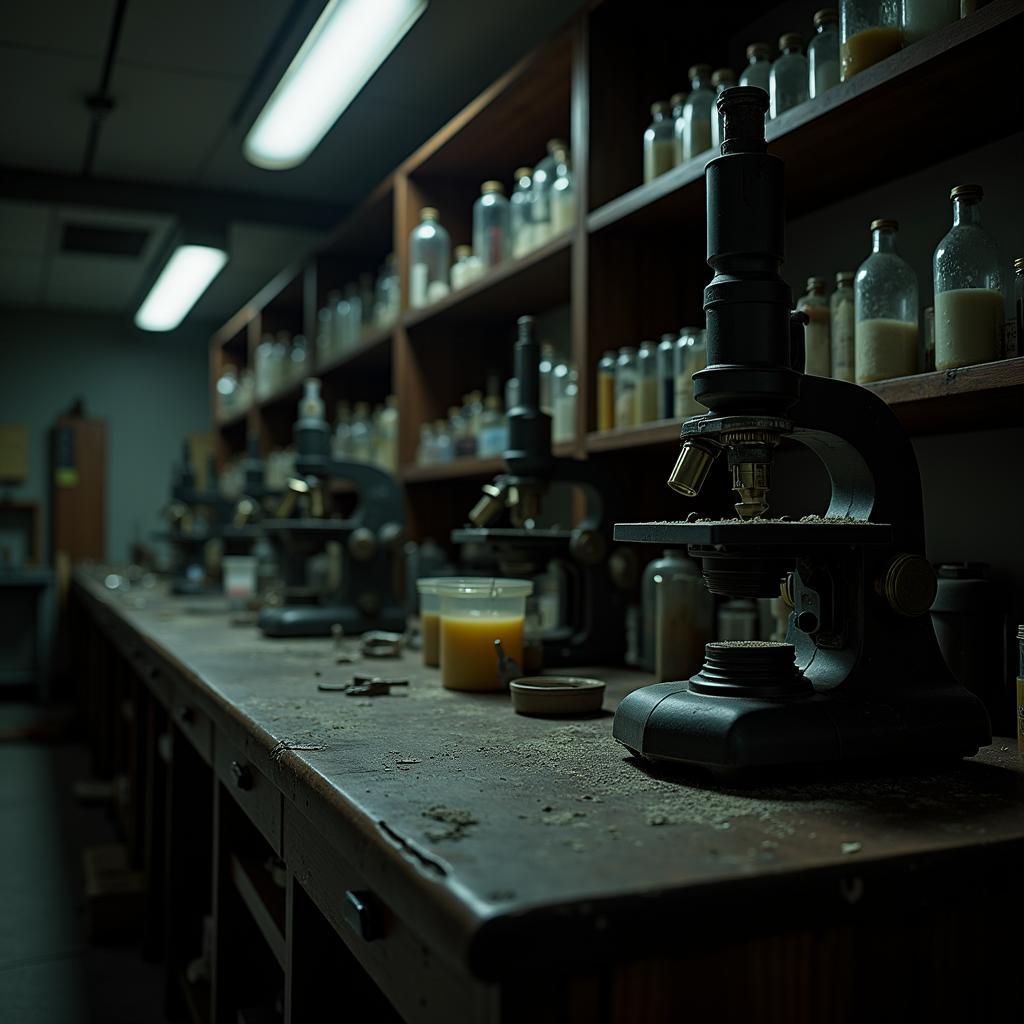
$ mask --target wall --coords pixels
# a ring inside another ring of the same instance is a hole
[[[166,335],[138,331],[124,318],[78,313],[35,313],[7,310],[2,312],[3,333],[0,346],[0,422],[24,423],[30,428],[30,479],[11,494],[14,499],[49,504],[47,433],[54,420],[81,396],[87,415],[108,420],[107,557],[114,562],[127,560],[133,540],[147,540],[159,524],[159,511],[167,496],[172,462],[178,458],[185,433],[210,429],[207,341],[211,332],[207,324],[187,325]],[[43,528],[48,553],[49,520],[47,508]]]

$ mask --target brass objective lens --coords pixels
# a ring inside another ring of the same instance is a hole
[[[687,497],[697,497],[709,473],[717,453],[702,445],[688,441],[683,444],[676,462],[667,482],[671,489]]]

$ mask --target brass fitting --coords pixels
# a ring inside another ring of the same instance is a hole
[[[676,462],[667,482],[671,489],[687,497],[696,497],[703,485],[717,456],[719,449],[709,444],[688,440],[683,443]]]
[[[937,576],[933,567],[923,556],[904,553],[896,556],[887,567],[878,588],[892,609],[902,616],[917,617],[926,613],[934,601],[937,590]]]
[[[483,488],[483,495],[470,512],[468,517],[470,522],[480,529],[486,526],[501,513],[505,506],[506,500],[506,494],[505,489],[493,484],[486,484]]]

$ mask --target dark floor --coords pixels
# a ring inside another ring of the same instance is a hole
[[[115,842],[117,837],[106,806],[77,804],[72,789],[75,782],[91,778],[85,746],[66,738],[61,719],[24,706],[0,704],[0,819],[3,831],[0,846],[0,1021],[19,1024],[163,1024],[161,967],[143,960],[135,945],[93,945],[87,939],[81,851],[88,845]]]

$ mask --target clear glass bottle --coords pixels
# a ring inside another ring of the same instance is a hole
[[[746,49],[746,55],[748,63],[741,74],[739,81],[739,85],[757,87],[763,89],[766,93],[770,93],[770,79],[772,48],[767,42],[755,42],[748,45]]]
[[[808,63],[803,51],[803,38],[797,33],[787,33],[780,37],[779,44],[780,54],[772,64],[770,78],[770,112],[773,119],[805,102],[808,97]]]
[[[661,556],[650,561],[641,575],[641,627],[642,631],[641,652],[641,667],[648,671],[654,671],[655,663],[655,646],[656,626],[655,603],[655,578],[664,571],[689,568],[696,575],[696,566],[683,552],[675,549],[665,549]]]
[[[360,300],[361,318],[361,330],[367,330],[374,322],[375,287],[373,275],[367,271],[359,275],[358,283]]]
[[[303,394],[299,404],[298,418],[321,420],[325,418],[325,406],[321,394],[321,381],[317,378],[308,378],[304,381]]]
[[[626,428],[637,425],[638,355],[636,347],[622,347],[619,352],[616,362],[615,385],[615,425],[617,429]]]
[[[1015,316],[1017,328],[1017,354],[1024,354],[1024,258],[1016,258],[1013,263],[1014,275],[1014,296]]]
[[[250,368],[246,367],[241,372],[239,379],[238,408],[240,412],[248,410],[254,404],[256,393],[256,383],[254,371]]]
[[[474,259],[472,245],[457,245],[454,250],[455,259],[451,267],[450,278],[452,291],[456,291],[468,285],[474,278],[477,263]]]
[[[553,416],[553,402],[554,398],[553,381],[553,376],[555,365],[555,355],[553,345],[549,342],[542,342],[539,366],[539,398],[541,411]]]
[[[473,206],[473,250],[485,269],[496,267],[507,259],[511,251],[510,232],[510,205],[501,182],[492,180],[482,183],[480,196]]]
[[[510,200],[510,232],[513,257],[518,258],[525,256],[534,248],[532,219],[535,196],[533,192],[533,167],[520,167],[515,172],[515,184]]]
[[[478,453],[481,458],[500,456],[507,449],[507,422],[502,410],[501,399],[498,395],[488,395],[484,402],[484,409],[481,415],[478,439]]]
[[[317,313],[317,330],[315,343],[317,359],[321,363],[325,363],[330,360],[333,355],[333,341],[331,332],[332,310],[327,305],[319,309]]]
[[[671,116],[671,105],[661,100],[651,105],[652,121],[644,132],[643,141],[644,183],[649,182],[672,168],[676,162],[676,147],[674,135],[674,126]]]
[[[343,335],[345,348],[357,347],[361,339],[362,329],[362,298],[359,287],[355,282],[350,282],[345,288],[345,298],[347,305],[347,313],[344,325]]]
[[[574,226],[576,218],[576,197],[574,181],[569,154],[565,149],[557,149],[555,153],[555,174],[551,191],[551,208],[552,230],[555,235],[568,231]]]
[[[961,0],[901,0],[901,24],[904,46],[917,41],[945,26],[959,20],[961,16]]]
[[[373,442],[370,403],[361,401],[355,404],[353,417],[351,423],[351,438],[350,443],[351,457],[353,461],[368,463],[372,462],[373,450]]]
[[[672,418],[675,414],[675,359],[676,337],[672,334],[664,334],[658,346],[657,353],[657,381],[658,403],[658,418],[663,420]]]
[[[337,307],[342,298],[340,289],[331,289],[327,293],[324,311],[326,315],[322,323],[327,336],[326,346],[328,347],[330,355],[336,355],[338,351],[338,343],[339,331],[336,323]]]
[[[416,464],[421,466],[432,465],[436,460],[436,444],[433,424],[426,423],[421,425],[419,441],[416,456]]]
[[[1001,357],[1005,303],[1002,286],[1001,261],[996,243],[984,229],[981,222],[982,187],[975,185],[959,185],[952,189],[950,196],[953,204],[953,226],[939,243],[933,255],[933,270],[935,302],[935,347],[936,369],[941,370],[992,361]]]
[[[808,93],[812,100],[840,82],[838,14],[834,9],[823,9],[816,12],[813,19],[815,34],[809,43],[807,49],[808,71]]]
[[[352,455],[351,446],[351,414],[349,402],[341,399],[336,406],[335,426],[332,437],[332,454],[335,459],[343,461],[349,461]]]
[[[918,356],[918,286],[914,271],[898,254],[896,247],[898,224],[895,220],[880,219],[871,222],[872,252],[857,271],[854,284],[855,302],[855,370],[857,383],[862,383],[910,375],[917,372]]]
[[[706,366],[706,347],[703,329],[695,326],[682,327],[676,342],[675,363],[676,376],[675,397],[675,417],[687,417],[699,414],[706,410],[694,399],[692,379],[694,373]]]
[[[289,355],[288,376],[291,381],[301,380],[308,372],[309,368],[308,347],[305,335],[299,334],[292,339]]]
[[[375,318],[377,326],[382,327],[390,326],[397,318],[400,306],[399,284],[397,268],[394,253],[389,253],[378,275],[376,286],[375,305]]]
[[[669,101],[671,108],[671,116],[673,127],[674,159],[674,164],[679,165],[682,161],[683,116],[685,104],[689,94],[684,92],[672,94]]]
[[[474,390],[464,397],[463,414],[471,441],[469,454],[475,455],[479,453],[479,442],[480,424],[484,408],[482,391]]]
[[[836,288],[830,301],[831,343],[831,366],[833,378],[850,382],[855,382],[855,359],[854,336],[855,327],[854,284],[855,273],[851,271],[841,271],[836,274]]]
[[[691,91],[683,107],[681,153],[683,162],[694,158],[708,151],[712,143],[711,127],[712,115],[716,113],[715,107],[716,95],[710,84],[711,67],[706,64],[699,64],[690,68],[688,72],[691,84]]]
[[[397,472],[398,464],[399,413],[397,395],[388,395],[384,407],[377,418],[378,452],[378,465],[383,469],[393,474]]]
[[[562,139],[550,139],[547,144],[547,154],[534,168],[532,189],[534,193],[533,220],[533,243],[535,248],[544,245],[553,236],[551,201],[551,191],[555,179],[556,167],[555,153],[559,150],[569,151],[567,145]]]
[[[346,294],[340,291],[336,291],[332,293],[336,298],[332,314],[332,343],[335,354],[341,354],[348,346],[348,337],[350,318],[350,304]]]
[[[575,440],[576,432],[576,417],[578,390],[578,373],[570,364],[562,364],[556,370],[565,372],[556,372],[556,387],[555,406],[552,429],[552,438],[555,443],[569,443]]]
[[[290,357],[291,335],[287,330],[280,330],[274,337],[271,353],[271,373],[274,391],[290,383],[288,375]]]
[[[900,26],[900,6],[897,0],[841,0],[839,12],[840,53],[841,75],[843,82],[898,51],[902,44],[902,34]]]
[[[636,398],[636,424],[640,424],[656,420],[658,415],[657,347],[653,341],[643,341],[640,346],[637,361],[637,372],[638,384]]]
[[[437,209],[430,207],[421,210],[421,223],[411,232],[410,247],[410,305],[414,308],[421,308],[447,294],[449,290],[450,242],[448,233],[439,223]]]
[[[722,120],[717,108],[717,97],[721,96],[723,92],[737,84],[736,76],[732,68],[721,68],[714,71],[711,77],[711,82],[716,94],[716,103],[711,117],[712,139],[712,150],[717,154],[720,148],[723,135],[723,129]]]
[[[239,382],[237,369],[234,364],[227,363],[224,367],[216,383],[216,387],[219,418],[223,419],[231,416],[239,407]]]
[[[617,353],[613,350],[609,350],[602,355],[597,368],[597,430],[606,431],[614,429],[615,425],[615,385]]]
[[[453,458],[459,458],[475,454],[475,444],[469,436],[469,426],[461,406],[453,406],[448,408],[448,431],[451,441]]]
[[[831,363],[830,312],[827,279],[822,277],[810,277],[807,282],[807,293],[798,300],[797,308],[809,317],[804,330],[805,374],[823,377],[831,377]]]

